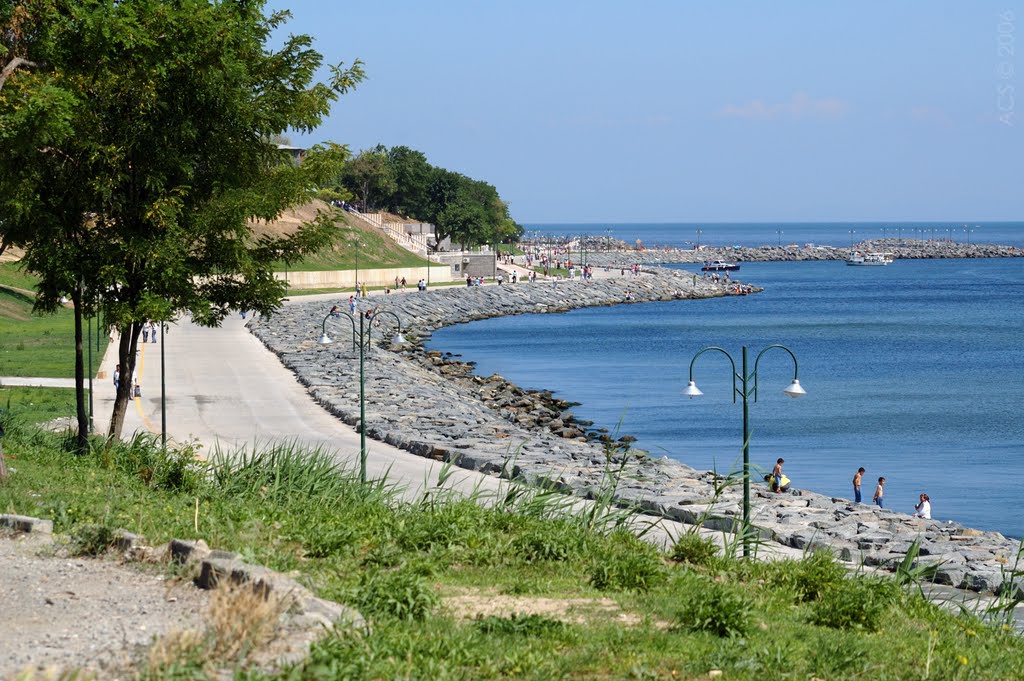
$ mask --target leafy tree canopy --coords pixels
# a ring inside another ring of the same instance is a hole
[[[404,146],[389,148],[379,145],[359,154],[347,164],[334,183],[333,191],[348,191],[357,197],[363,210],[381,209],[433,223],[440,239],[450,237],[454,242],[470,246],[519,239],[523,229],[510,218],[508,207],[492,185],[443,168],[431,166],[423,153]]]
[[[73,293],[78,311],[102,310],[107,320],[121,331],[120,362],[130,376],[141,323],[148,319],[169,320],[186,311],[199,324],[216,325],[235,307],[273,313],[285,293],[285,283],[273,278],[273,262],[289,262],[328,243],[333,220],[326,214],[287,238],[253,237],[249,221],[276,219],[285,209],[308,201],[309,189],[336,177],[349,153],[342,145],[327,144],[311,149],[300,166],[290,163],[273,141],[289,131],[309,132],[317,127],[335,100],[365,77],[360,63],[330,66],[326,83],[313,80],[323,61],[307,35],[291,36],[276,50],[268,46],[270,35],[288,19],[288,12],[265,14],[263,0],[216,2],[209,0],[0,0],[0,243],[24,247],[27,267],[42,278],[37,307],[50,310],[64,293]],[[110,431],[118,435],[130,385],[123,380]]]

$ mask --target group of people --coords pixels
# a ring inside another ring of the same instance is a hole
[[[915,506],[915,511],[914,516],[926,519],[931,519],[931,512],[930,499],[929,495],[922,492],[919,496],[919,501]],[[873,503],[881,508],[884,508],[884,488],[886,481],[886,477],[879,477],[873,496]],[[865,471],[865,467],[860,467],[854,477],[853,482],[855,502],[862,503],[861,483]]]
[[[144,343],[152,342],[153,343],[157,343],[158,339],[158,328],[155,322],[151,321],[147,321],[142,324],[141,332]]]
[[[137,374],[137,370],[133,370],[131,378],[131,385],[130,396],[135,397],[141,397],[141,390],[138,381]],[[115,394],[120,391],[121,377],[122,372],[120,364],[116,364],[115,367],[112,378],[115,389]]]
[[[769,483],[771,491],[777,493],[784,493],[789,491],[791,483],[790,479],[783,473],[784,458],[779,457],[771,473],[764,477],[765,481]],[[930,498],[928,494],[921,492],[913,516],[928,519],[932,518],[931,511]],[[860,467],[852,479],[855,503],[862,503],[862,480],[866,471],[864,467]],[[886,477],[879,477],[873,496],[873,503],[880,508],[884,508],[884,488],[886,481]]]
[[[638,263],[629,266],[628,270],[631,276],[639,276],[642,272],[642,266]],[[627,271],[623,266],[620,270],[620,276],[625,276]]]

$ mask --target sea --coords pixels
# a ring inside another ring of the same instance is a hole
[[[1024,258],[996,259],[899,260],[886,267],[848,267],[842,262],[745,262],[733,277],[765,288],[753,296],[587,308],[565,313],[503,317],[445,328],[435,332],[429,346],[475,362],[479,375],[498,373],[526,388],[551,390],[562,399],[577,402],[573,414],[615,434],[637,437],[636,447],[702,469],[740,471],[743,440],[741,400],[734,402],[732,361],[740,372],[743,347],[747,348],[750,372],[756,367],[757,399],[749,401],[750,458],[757,471],[769,471],[777,458],[785,458],[785,471],[796,487],[852,499],[852,476],[863,465],[865,501],[869,503],[877,478],[885,476],[885,507],[910,513],[921,492],[930,494],[933,517],[1020,538],[1024,535],[1024,514],[1020,510],[1020,489],[1024,481],[1024,351]],[[684,244],[690,225],[617,226],[614,238],[669,244]],[[707,225],[703,233],[739,245],[757,245],[773,234],[762,225]],[[850,229],[867,234],[874,226],[797,226],[803,243],[841,246]],[[1024,245],[1024,224],[984,224],[972,235],[990,243]],[[782,392],[797,371],[807,396],[793,400]],[[585,230],[547,224],[545,234],[601,233],[597,224]],[[692,363],[693,376],[704,397],[683,397]],[[709,346],[721,347],[730,357],[717,351],[694,355]]]
[[[793,245],[800,246],[815,245],[848,246],[867,240],[892,239],[939,241],[962,243],[988,243],[1024,247],[1024,222],[969,222],[873,223],[686,223],[524,224],[524,239],[568,238],[586,235],[591,241],[605,239],[624,242],[630,247],[657,248],[675,248],[712,247],[719,248]]]

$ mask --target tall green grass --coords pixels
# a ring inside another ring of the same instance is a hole
[[[99,440],[88,455],[76,457],[64,450],[62,438],[14,423],[6,444],[16,471],[0,490],[2,510],[53,518],[58,532],[89,538],[100,548],[107,531],[120,527],[145,534],[152,543],[196,536],[278,570],[293,571],[319,595],[353,605],[371,621],[368,633],[339,629],[314,646],[309,660],[267,678],[252,670],[237,678],[321,679],[372,678],[490,679],[505,678],[704,678],[714,668],[735,679],[1011,679],[1024,677],[1024,646],[1021,639],[975,616],[949,614],[891,580],[848,575],[825,553],[800,560],[769,563],[738,560],[693,545],[664,552],[625,529],[635,524],[612,505],[582,510],[549,489],[510,485],[497,494],[452,492],[445,471],[411,502],[384,479],[361,485],[356,472],[337,465],[330,452],[277,443],[235,452],[213,452],[208,462],[195,457],[195,446],[163,451],[151,437],[106,446]],[[200,662],[181,660],[177,672],[151,678],[202,678]]]

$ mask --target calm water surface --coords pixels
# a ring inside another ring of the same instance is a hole
[[[535,234],[557,236],[585,235],[623,240],[632,246],[638,241],[645,246],[691,247],[697,243],[716,247],[803,244],[846,246],[854,242],[887,238],[1000,244],[1024,247],[1024,222],[999,222],[979,223],[971,222],[868,223],[733,223],[537,224],[526,224],[525,238],[530,239]]]
[[[683,397],[690,360],[700,348],[714,344],[730,351],[738,362],[742,345],[750,347],[750,362],[767,344],[782,343],[794,351],[807,397],[794,401],[781,393],[794,373],[791,359],[780,349],[765,353],[759,368],[759,401],[750,407],[752,462],[769,469],[779,455],[796,486],[851,498],[850,480],[859,465],[867,469],[864,488],[868,499],[878,476],[886,476],[886,506],[910,513],[920,491],[930,493],[934,516],[1019,537],[1024,535],[1024,515],[1019,510],[1020,487],[1024,479],[1024,427],[1020,416],[1024,390],[1024,259],[899,261],[886,268],[849,268],[841,262],[743,263],[740,278],[766,287],[756,296],[591,308],[563,314],[506,317],[452,327],[435,332],[431,346],[477,361],[480,374],[496,372],[525,387],[551,389],[561,398],[583,403],[573,410],[579,418],[639,438],[638,446],[700,468],[735,468],[742,448],[742,408],[732,403],[729,360],[715,352],[700,356],[694,375],[705,396],[694,400]]]

